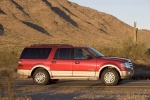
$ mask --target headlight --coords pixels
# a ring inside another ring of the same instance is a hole
[[[121,63],[121,67],[130,68],[129,64],[127,63]]]

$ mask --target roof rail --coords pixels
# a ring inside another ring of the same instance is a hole
[[[72,46],[74,45],[66,44],[33,44],[30,46]]]

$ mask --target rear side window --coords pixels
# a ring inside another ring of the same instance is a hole
[[[47,59],[52,49],[50,48],[25,48],[22,53],[20,59]]]
[[[73,49],[69,48],[61,48],[57,49],[57,50],[55,54],[54,59],[71,59],[71,50]]]

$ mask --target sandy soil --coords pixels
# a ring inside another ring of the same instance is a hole
[[[23,91],[19,91],[19,93],[17,94],[30,98],[32,98],[32,100],[41,100],[41,99],[45,100],[54,99],[60,100],[81,99],[87,99],[91,100],[91,99],[108,100],[141,100],[149,100],[150,98],[150,88],[110,88],[112,87],[108,88],[92,87],[57,87],[53,88],[45,87],[44,88],[38,87],[39,88],[38,90],[36,86],[33,90],[33,87],[32,87],[28,88],[24,88]]]

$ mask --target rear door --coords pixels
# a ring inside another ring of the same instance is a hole
[[[56,77],[60,76],[58,77],[72,76],[72,60],[71,56],[72,48],[58,48],[56,51],[54,56],[51,62],[51,66],[50,64],[51,68],[52,76],[55,76],[53,77],[58,76]]]
[[[83,48],[74,48],[74,53],[73,68],[73,76],[84,77],[91,77],[95,76],[96,68],[96,61],[90,54],[90,53]]]

